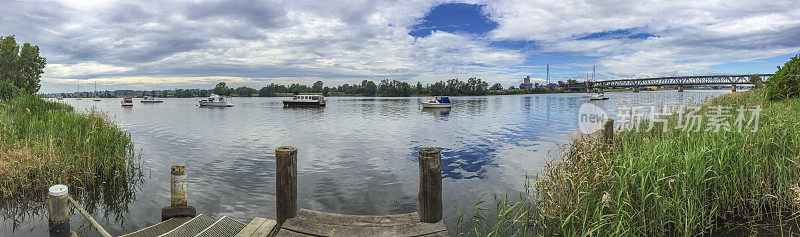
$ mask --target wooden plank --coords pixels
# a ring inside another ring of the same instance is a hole
[[[318,212],[309,210],[301,209],[296,217],[288,219],[281,227],[278,236],[430,236],[447,236],[446,228],[442,221],[434,223],[429,223],[421,222],[417,213],[412,213],[393,215],[372,216],[358,215],[348,215]]]
[[[260,236],[258,237],[269,236],[271,234],[277,225],[277,221],[258,217],[256,217],[243,229],[235,237],[253,237]]]
[[[235,235],[237,237],[248,237],[252,236],[255,232],[266,220],[265,218],[255,217],[250,223],[246,225],[244,229]]]
[[[252,236],[255,237],[274,236],[274,232],[276,232],[277,221],[275,220],[271,220],[267,219],[263,224],[259,226],[259,227],[256,231]]]

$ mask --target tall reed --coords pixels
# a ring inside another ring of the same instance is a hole
[[[800,206],[800,98],[768,102],[762,89],[720,96],[703,105],[700,115],[712,111],[717,106],[729,106],[733,116],[723,120],[731,125],[731,131],[705,131],[711,124],[704,118],[699,132],[675,128],[678,116],[669,117],[667,128],[663,130],[663,123],[656,123],[653,129],[621,131],[616,134],[612,144],[606,146],[598,138],[583,136],[575,138],[563,156],[549,163],[536,180],[527,202],[536,204],[528,209],[537,213],[528,215],[531,230],[522,232],[526,235],[605,236],[688,236],[727,233],[732,230],[750,232],[764,229],[785,232],[797,231]],[[762,108],[757,131],[737,131],[735,124],[739,106]],[[509,232],[475,228],[474,235],[508,235]],[[503,213],[516,208],[500,201],[492,213]],[[503,218],[483,219],[477,218],[478,226],[493,226]]]
[[[122,182],[139,168],[133,152],[133,145],[129,134],[116,126],[103,114],[99,112],[76,113],[72,107],[65,104],[45,101],[32,95],[23,94],[7,101],[0,102],[0,199],[36,197],[40,197],[48,186],[58,183],[67,184],[72,188],[91,189],[112,182]]]

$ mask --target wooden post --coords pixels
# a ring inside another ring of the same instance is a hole
[[[606,119],[604,120],[603,121],[603,142],[606,144],[611,144],[613,141],[614,131],[614,120],[612,119]]]
[[[187,190],[187,186],[185,169],[185,165],[175,165],[171,167],[171,191],[171,195],[170,199],[171,203],[171,206],[187,206],[188,202]]]
[[[162,208],[162,221],[177,217],[196,217],[196,208],[188,205],[187,177],[186,172],[186,167],[183,165],[175,165],[171,167],[170,178],[170,206]]]
[[[70,219],[68,195],[68,186],[59,184],[50,187],[49,190],[48,200],[49,228],[49,236],[54,237],[61,237],[70,236]]]
[[[420,150],[418,155],[419,163],[419,170],[420,180],[418,197],[419,199],[419,214],[421,222],[434,223],[442,220],[442,189],[441,166],[441,153],[439,148],[431,147],[426,147],[421,149]]]
[[[295,217],[297,213],[297,148],[289,146],[283,146],[275,149],[276,159],[276,204],[277,220],[280,225],[287,219]]]

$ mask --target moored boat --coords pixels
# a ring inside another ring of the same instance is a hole
[[[233,107],[233,104],[228,100],[224,97],[214,94],[211,95],[211,96],[206,99],[198,101],[200,106],[203,107]]]
[[[142,103],[161,103],[164,101],[156,97],[145,96],[141,102]]]
[[[296,95],[291,99],[283,100],[284,107],[322,107],[326,105],[326,102],[323,95]]]
[[[604,94],[591,94],[589,95],[584,95],[583,98],[589,98],[591,100],[606,100],[610,98],[604,97]]]
[[[133,103],[132,98],[124,98],[121,103],[122,106],[133,106]]]
[[[449,99],[449,97],[435,97],[435,98],[424,102],[420,102],[423,108],[449,108],[453,105],[452,104]]]

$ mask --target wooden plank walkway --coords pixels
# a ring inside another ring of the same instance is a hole
[[[420,221],[418,213],[413,213],[389,215],[349,215],[319,212],[311,210],[300,209],[296,217],[287,219],[280,228],[276,236],[393,236],[448,236],[446,228],[442,221],[434,223],[427,223]]]

